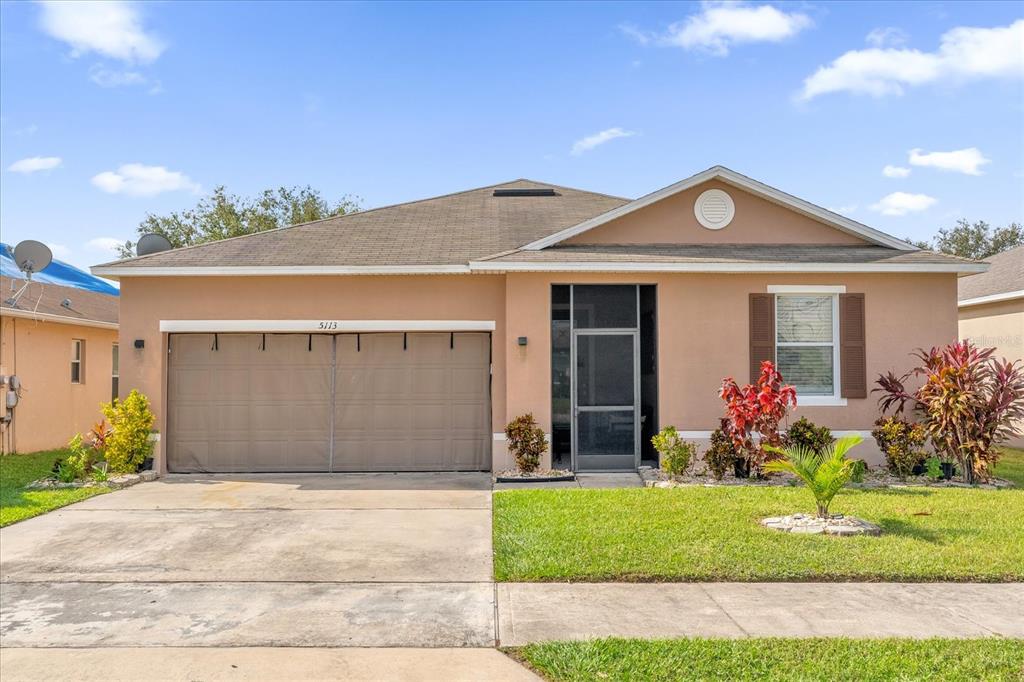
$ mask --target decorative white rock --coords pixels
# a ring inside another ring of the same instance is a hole
[[[845,537],[860,535],[881,536],[881,527],[859,518],[840,515],[834,515],[828,519],[824,519],[804,514],[794,514],[790,516],[765,518],[761,521],[761,525],[778,531],[802,534],[821,534]]]

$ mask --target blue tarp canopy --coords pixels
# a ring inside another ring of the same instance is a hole
[[[49,283],[118,296],[120,291],[108,282],[60,260],[55,259],[41,272],[33,274],[33,281]],[[11,246],[0,242],[0,275],[20,279],[25,279],[25,275],[18,267],[13,258]]]

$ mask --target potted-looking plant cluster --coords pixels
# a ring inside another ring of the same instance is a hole
[[[543,455],[548,449],[548,443],[544,431],[538,426],[531,412],[514,419],[505,426],[505,433],[508,450],[515,462],[516,468],[498,473],[495,478],[497,483],[548,482],[571,481],[576,479],[574,473],[566,470],[542,469],[540,466]]]

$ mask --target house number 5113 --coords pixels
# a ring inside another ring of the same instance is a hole
[[[337,321],[319,321],[319,329],[324,330],[336,330],[338,325]]]

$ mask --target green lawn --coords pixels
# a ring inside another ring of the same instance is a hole
[[[536,644],[509,652],[551,680],[562,681],[623,680],[642,681],[721,680],[798,680],[802,682],[844,680],[941,680],[945,681],[1020,680],[1024,677],[1024,645],[1020,641],[991,639],[962,640],[854,639],[827,638],[823,639],[759,639],[601,640]]]
[[[495,577],[500,581],[691,581],[1024,581],[1024,490],[995,490],[916,488],[842,491],[833,501],[832,512],[856,515],[882,525],[883,537],[841,538],[784,534],[758,526],[760,518],[813,509],[812,497],[802,488],[683,487],[674,489],[564,490],[527,490],[498,492],[494,496]]]
[[[1024,489],[1024,450],[1011,448],[1003,448],[1003,455],[995,468],[995,476],[1013,481],[1019,488]]]
[[[25,454],[7,454],[0,456],[0,527],[5,526],[102,493],[109,492],[107,488],[91,488],[27,491],[23,488],[29,482],[45,477],[50,471],[55,460],[65,454],[63,450],[54,450]]]

